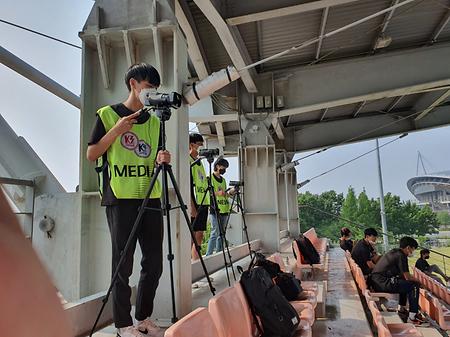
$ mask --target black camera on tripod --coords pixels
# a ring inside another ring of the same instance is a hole
[[[204,157],[209,161],[207,162],[211,162],[215,159],[213,158],[219,156],[219,149],[217,148],[213,148],[215,149],[202,149],[199,151],[199,155],[200,157]]]
[[[182,103],[182,97],[179,93],[175,92],[167,93],[156,93],[149,91],[144,93],[143,102],[144,106],[154,108],[174,108],[176,109],[180,107]]]
[[[244,182],[242,181],[229,181],[229,186],[235,187],[239,187],[244,185]]]

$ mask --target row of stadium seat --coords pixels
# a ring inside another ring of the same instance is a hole
[[[420,289],[419,300],[419,304],[422,310],[426,312],[443,330],[450,330],[450,311],[448,305],[449,292],[447,288],[440,283],[416,268],[414,268],[413,272],[416,279],[418,279],[421,284],[424,288]]]
[[[432,293],[435,297],[439,298],[447,304],[450,304],[450,290],[446,286],[442,284],[438,281],[424,273],[418,269],[414,267],[413,273],[415,278],[419,280],[423,287]]]
[[[376,303],[382,298],[392,299],[399,296],[396,294],[371,292],[367,285],[366,280],[360,268],[352,258],[349,252],[347,250],[345,253],[346,258],[353,276],[358,287],[365,298],[373,319],[373,324],[377,331],[379,337],[423,337],[422,333],[412,324],[408,323],[387,323],[378,308]]]
[[[239,282],[232,287],[225,289],[209,300],[208,308],[198,308],[170,327],[165,333],[165,337],[253,337],[258,335],[256,325],[253,320],[252,314],[242,287]],[[300,316],[300,324],[295,337],[312,337],[312,332],[311,327],[315,320],[314,310],[317,305],[317,300],[318,286],[316,282],[306,281],[301,283],[304,290],[302,300],[296,300],[290,302]],[[282,271],[288,270],[280,254],[277,253],[267,258],[271,261],[277,263]]]

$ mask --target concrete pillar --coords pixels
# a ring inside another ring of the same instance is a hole
[[[246,210],[246,219],[250,240],[258,238],[262,240],[262,250],[265,252],[274,252],[279,250],[280,236],[278,213],[279,212],[277,199],[278,195],[275,150],[275,145],[250,145],[240,149],[239,154],[241,160],[243,164],[242,171],[245,184],[244,189],[244,206]]]
[[[155,66],[161,74],[162,80],[159,92],[181,91],[183,83],[187,81],[188,74],[186,42],[177,25],[173,11],[173,3],[169,1],[97,0],[80,35],[83,42],[82,96],[80,160],[81,164],[80,175],[81,234],[80,241],[80,296],[86,296],[106,289],[110,282],[111,268],[111,243],[104,210],[100,205],[97,178],[93,164],[85,159],[87,143],[95,117],[96,110],[104,105],[119,103],[127,97],[127,89],[123,80],[126,69],[133,63],[146,62]],[[154,318],[169,321],[172,316],[169,268],[167,258],[167,239],[170,234],[175,257],[174,266],[177,316],[181,317],[191,310],[191,283],[190,240],[188,228],[180,211],[171,211],[171,233],[164,232],[164,269],[155,301]],[[172,154],[173,170],[185,201],[189,202],[188,129],[188,114],[186,106],[172,112],[172,116],[167,125],[167,148]],[[140,249],[136,248],[134,272],[129,284],[136,284],[139,277]],[[169,182],[171,202],[173,206],[178,206],[171,184]]]

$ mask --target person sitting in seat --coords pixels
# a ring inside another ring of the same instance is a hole
[[[418,258],[416,262],[415,267],[427,275],[431,277],[441,283],[444,284],[441,279],[437,275],[433,275],[433,273],[439,274],[445,281],[445,282],[449,282],[450,278],[436,265],[435,264],[431,265],[426,261],[430,256],[430,250],[426,249],[422,249],[420,252],[420,258]]]
[[[352,258],[361,269],[365,276],[369,275],[379,259],[379,255],[376,253],[375,246],[378,236],[378,232],[373,228],[367,228],[364,232],[364,239],[357,242],[354,247],[351,253]]]
[[[413,238],[406,236],[400,239],[399,247],[391,250],[381,257],[379,261],[374,267],[370,277],[370,284],[376,292],[399,293],[399,303],[398,314],[408,316],[408,322],[416,325],[420,325],[426,321],[419,312],[419,282],[409,273],[408,260],[413,254],[418,245],[417,241]],[[409,316],[406,306],[407,298],[409,303]]]
[[[340,243],[340,247],[345,251],[347,251],[351,252],[353,248],[353,242],[351,239],[351,232],[348,227],[343,227],[340,232],[341,232],[341,238],[339,239]]]

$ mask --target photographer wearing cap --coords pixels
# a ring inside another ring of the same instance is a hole
[[[207,191],[208,185],[206,173],[202,162],[198,160],[200,147],[203,147],[203,137],[197,133],[192,133],[189,137],[190,161],[191,169],[190,173],[191,199],[191,221],[197,245],[201,246],[202,242],[205,229],[206,231],[208,216],[208,210],[210,203],[210,197]],[[199,257],[194,243],[193,242],[191,255],[194,260],[199,259]]]
[[[218,227],[224,225],[227,221],[230,211],[230,205],[228,200],[227,185],[225,178],[223,176],[229,166],[229,162],[223,158],[218,158],[214,164],[213,169],[213,173],[211,177],[211,182],[214,189],[218,207],[218,213],[213,207],[213,202],[210,209],[211,221],[211,231],[206,256],[213,254],[214,250],[218,252],[222,251],[222,247],[223,243],[220,234],[223,228]],[[217,213],[219,214],[219,218],[217,217]]]
[[[150,185],[155,166],[164,163],[170,163],[171,157],[169,152],[160,150],[160,121],[156,116],[142,113],[143,104],[139,98],[141,93],[151,89],[156,90],[160,84],[160,75],[154,67],[144,62],[130,67],[125,74],[125,81],[129,94],[125,102],[100,108],[97,112],[97,116],[87,150],[87,160],[97,161],[100,187],[102,198],[101,204],[106,207],[106,214],[112,242],[112,272],[114,273],[132,229],[140,207]],[[112,289],[114,323],[117,329],[117,336],[124,337],[162,336],[164,332],[149,319],[153,311],[155,294],[162,271],[163,221],[160,209],[161,186],[157,180],[147,206],[153,210],[146,210],[130,248],[126,253],[125,260],[119,271],[119,275]],[[142,251],[141,270],[137,293],[135,317],[138,323],[134,326],[131,313],[129,278],[133,269],[133,257],[138,240]]]

